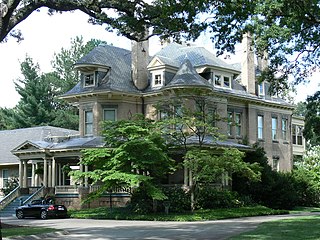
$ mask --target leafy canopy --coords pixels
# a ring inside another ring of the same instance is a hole
[[[155,124],[151,121],[138,116],[131,120],[122,120],[114,122],[110,121],[104,122],[103,133],[106,143],[106,148],[84,150],[81,163],[89,166],[91,169],[88,173],[83,173],[79,171],[73,174],[77,178],[87,177],[91,179],[93,184],[102,184],[100,190],[91,195],[89,199],[95,198],[105,191],[121,188],[127,189],[142,186],[147,190],[147,194],[154,199],[160,200],[166,198],[159,186],[163,178],[174,170],[174,161],[167,156],[167,147],[164,140]]]

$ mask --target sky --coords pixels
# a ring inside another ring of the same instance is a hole
[[[103,40],[118,47],[129,49],[131,45],[128,39],[106,31],[103,26],[97,26],[87,23],[88,17],[84,14],[80,12],[58,14],[53,16],[47,16],[47,9],[41,9],[39,12],[35,12],[16,27],[22,31],[24,40],[18,44],[14,38],[9,38],[7,42],[0,44],[0,107],[12,108],[19,102],[19,96],[14,87],[14,81],[21,77],[20,66],[20,62],[24,60],[27,55],[33,59],[34,63],[39,63],[42,72],[47,72],[51,71],[51,61],[55,53],[59,53],[62,47],[69,48],[71,39],[81,35],[86,42],[93,38]],[[309,84],[298,86],[298,94],[295,98],[296,102],[305,100],[307,95],[311,95],[319,89],[320,77],[320,72],[314,75]],[[213,52],[213,45],[208,35],[203,34],[196,42],[197,45],[202,46]],[[154,37],[150,39],[150,54],[153,55],[162,48],[158,39]],[[231,56],[231,62],[236,62],[240,55]]]

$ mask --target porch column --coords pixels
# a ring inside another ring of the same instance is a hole
[[[19,183],[20,187],[23,187],[23,160],[20,160],[19,163]]]
[[[189,186],[192,186],[193,184],[192,177],[192,173],[190,169],[189,172]]]
[[[46,188],[48,185],[48,174],[47,163],[47,159],[45,156],[44,161],[44,169],[43,180],[43,184]]]
[[[52,162],[50,159],[48,162],[48,187],[52,187]]]
[[[65,185],[65,172],[62,172],[62,185]]]
[[[35,174],[35,186],[39,186],[39,174]],[[39,163],[37,163],[39,162],[35,163],[35,169],[38,170],[39,168]]]
[[[88,178],[86,175],[85,180],[85,184],[84,182],[86,188],[87,186],[88,188]],[[85,165],[85,171],[87,174],[88,170],[88,165]]]
[[[35,185],[35,177],[36,179],[35,170],[35,163],[32,162],[32,171],[31,182],[31,186],[34,187]]]
[[[62,184],[62,177],[61,173],[62,169],[61,167],[61,163],[59,163],[58,166],[58,185],[61,186]]]
[[[83,169],[83,164],[80,164],[80,168],[79,166],[80,170],[79,168],[80,172],[84,173],[83,172],[84,168]],[[82,177],[80,181],[82,182],[78,183],[82,186],[83,186],[84,182]]]
[[[52,187],[55,187],[56,185],[56,161],[54,157],[52,159]]]
[[[24,171],[23,176],[24,174],[23,183],[23,188],[26,188],[27,186],[27,161],[29,160],[24,160],[23,169],[23,173]]]

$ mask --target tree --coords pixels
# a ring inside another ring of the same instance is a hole
[[[304,136],[308,141],[310,145],[314,146],[320,144],[320,91],[319,91],[314,94],[315,95],[307,97],[306,106],[305,124],[304,133],[303,131]]]
[[[217,141],[223,140],[223,136],[219,132],[218,127],[215,127],[218,121],[225,121],[219,116],[217,116],[213,108],[214,104],[213,98],[201,90],[192,90],[189,92],[176,95],[163,102],[159,103],[156,107],[158,114],[163,116],[159,123],[162,127],[162,131],[169,143],[176,149],[183,150],[183,165],[189,172],[189,182],[188,191],[190,192],[191,210],[195,210],[198,189],[200,184],[205,184],[205,185],[217,183],[221,178],[222,174],[230,175],[235,172],[241,173],[252,180],[259,180],[260,174],[258,164],[254,163],[245,163],[242,159],[245,154],[236,149],[232,149],[221,147],[217,147]]]
[[[15,37],[19,40],[23,40],[22,33],[18,30],[14,28],[31,15],[33,12],[45,7],[49,9],[49,15],[56,13],[69,12],[77,10],[81,11],[89,16],[89,22],[96,24],[107,24],[107,30],[116,29],[122,35],[130,39],[138,41],[148,38],[153,35],[157,35],[164,34],[168,36],[178,35],[178,32],[188,32],[190,28],[194,23],[198,12],[204,10],[206,1],[201,0],[197,1],[182,0],[178,2],[165,0],[156,0],[151,3],[141,0],[133,1],[121,0],[115,1],[113,0],[109,1],[87,0],[80,1],[68,0],[58,0],[54,1],[48,0],[28,0],[24,1],[16,0],[4,0],[1,4],[1,12],[2,18],[0,22],[0,42],[4,41],[8,35]],[[153,32],[149,35],[145,35],[145,29],[153,26]]]
[[[21,98],[18,104],[14,110],[14,114],[12,116],[13,123],[15,128],[23,128],[46,124],[50,123],[53,119],[52,111],[53,105],[52,106],[54,95],[49,80],[45,74],[40,74],[39,65],[34,63],[32,59],[27,56],[25,60],[21,64],[21,70],[23,77],[22,79],[18,79],[15,83],[16,91],[20,94]]]
[[[298,102],[295,108],[294,113],[295,115],[300,116],[305,116],[307,111],[307,106],[306,102],[300,102],[302,101]]]
[[[92,184],[96,183],[101,184],[101,188],[89,196],[88,200],[94,199],[98,197],[106,191],[122,188],[126,189],[131,188],[143,188],[150,197],[155,200],[162,200],[166,198],[161,189],[159,184],[163,178],[174,170],[174,161],[168,157],[167,151],[167,147],[163,138],[153,122],[136,115],[132,120],[122,120],[114,122],[110,121],[104,123],[103,133],[106,143],[107,148],[92,149],[84,150],[81,163],[89,166],[91,170],[84,173],[79,171],[73,172],[75,178],[80,179],[86,177],[92,180]]]
[[[62,48],[59,53],[55,53],[54,58],[51,63],[53,67],[53,72],[46,73],[42,73],[38,63],[34,63],[31,57],[27,56],[25,60],[21,64],[22,79],[18,79],[15,84],[17,91],[21,97],[20,101],[16,107],[12,109],[0,109],[0,127],[3,129],[22,128],[40,125],[49,125],[71,129],[78,129],[78,109],[69,105],[63,100],[58,99],[58,97],[72,88],[79,80],[79,73],[73,70],[73,66],[82,56],[86,54],[96,46],[104,42],[99,40],[93,39],[84,44],[82,36],[71,39],[71,48]]]

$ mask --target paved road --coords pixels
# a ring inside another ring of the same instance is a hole
[[[243,232],[252,230],[257,227],[260,223],[275,220],[295,217],[300,215],[282,215],[278,216],[274,216],[254,217],[234,219],[214,221],[194,222],[169,222],[147,221],[125,221],[103,220],[68,219],[51,219],[47,220],[27,219],[20,220],[13,218],[3,218],[2,222],[10,224],[33,226],[51,227],[68,231],[70,233],[64,236],[50,237],[44,239],[52,239],[80,240],[84,239],[107,240],[112,240],[116,239],[125,240],[131,239],[152,240],[163,240],[196,239],[202,240],[207,239],[214,240],[227,239],[232,236],[237,235]]]

